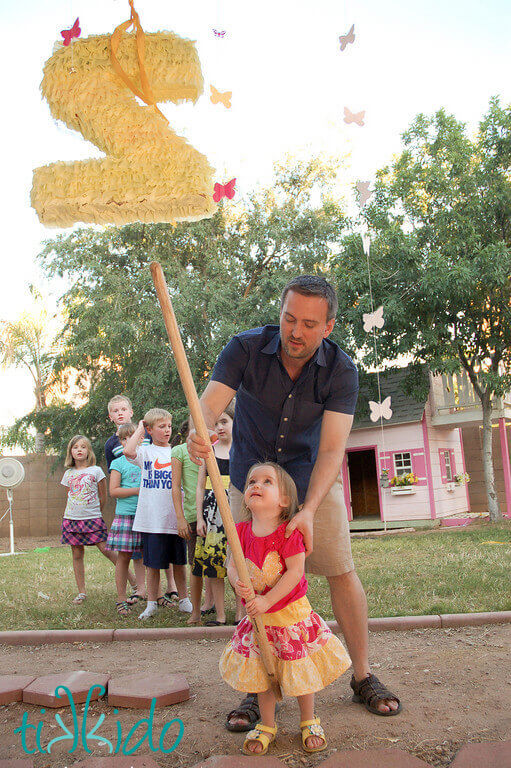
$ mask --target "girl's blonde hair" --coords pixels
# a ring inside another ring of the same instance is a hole
[[[70,468],[75,466],[75,462],[72,456],[71,451],[74,445],[81,440],[85,442],[88,451],[87,456],[87,466],[94,466],[96,463],[96,459],[91,442],[86,436],[79,434],[72,437],[68,444],[64,466]]]
[[[241,507],[241,520],[251,520],[251,513],[246,504],[244,497],[251,474],[256,469],[266,467],[272,467],[275,471],[280,493],[288,498],[289,502],[286,508],[282,509],[280,517],[282,522],[290,520],[298,511],[298,498],[296,484],[290,475],[279,465],[273,462],[261,462],[253,465],[247,474]]]

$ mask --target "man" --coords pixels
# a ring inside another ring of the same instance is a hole
[[[280,327],[268,326],[243,332],[233,337],[220,354],[201,401],[205,421],[214,438],[214,422],[236,394],[236,406],[230,462],[229,500],[234,520],[238,520],[246,474],[253,463],[268,460],[281,464],[295,480],[302,508],[286,528],[287,536],[297,527],[303,534],[306,548],[306,571],[326,576],[330,589],[333,612],[343,632],[353,664],[352,686],[354,698],[375,714],[386,716],[395,715],[402,709],[399,700],[370,673],[368,657],[367,602],[351,556],[348,520],[341,485],[337,481],[353,419],[358,391],[358,373],[353,361],[334,343],[328,340],[334,326],[337,309],[337,298],[333,287],[321,277],[305,275],[294,279],[284,288],[281,299]],[[249,730],[259,717],[256,696],[250,693],[237,709],[228,715],[226,726],[230,730]],[[189,456],[196,461],[206,457],[209,449],[193,430],[188,439]]]

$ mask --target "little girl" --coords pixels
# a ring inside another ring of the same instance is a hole
[[[300,729],[303,749],[307,752],[318,752],[326,748],[327,741],[319,720],[314,713],[314,695],[346,671],[351,662],[342,644],[325,623],[311,608],[306,595],[308,585],[304,575],[305,549],[302,534],[296,529],[286,540],[285,533],[287,524],[298,509],[297,491],[294,481],[281,467],[273,463],[255,464],[247,475],[242,512],[249,520],[236,526],[256,596],[249,600],[249,587],[240,581],[231,556],[228,566],[228,576],[236,591],[246,602],[248,616],[241,621],[220,660],[220,671],[224,680],[238,691],[257,693],[262,720],[247,735],[243,747],[244,754],[265,754],[277,731],[275,724],[275,697],[268,683],[249,617],[262,616],[275,659],[276,675],[284,695],[297,696],[301,716]]]
[[[74,572],[78,590],[78,594],[72,602],[79,605],[86,599],[84,567],[84,546],[96,545],[102,554],[116,564],[117,554],[106,549],[107,528],[102,516],[102,510],[106,501],[106,481],[104,471],[95,464],[96,459],[89,439],[82,435],[75,435],[68,444],[65,465],[67,469],[60,483],[68,488],[68,497],[62,525],[61,544],[70,544],[72,551]]]
[[[141,480],[141,469],[127,460],[125,456],[121,455],[110,463],[110,482],[109,486],[110,496],[116,499],[115,515],[107,538],[107,548],[117,552],[117,559],[115,576],[118,601],[116,603],[116,610],[120,616],[125,617],[129,615],[132,606],[139,602],[144,597],[139,591],[145,592],[145,570],[142,559],[134,559],[133,563],[136,578],[137,588],[131,597],[127,599],[126,590],[129,574],[129,564],[134,554],[142,552],[142,534],[133,530],[133,523],[136,511]],[[123,448],[136,429],[135,425],[131,423],[122,423],[118,429],[117,436]]]
[[[225,565],[227,541],[216,499],[204,463],[199,469],[196,497],[197,519],[197,540],[192,570],[191,591],[193,609],[188,623],[200,623],[200,598],[202,586],[202,577],[206,576],[211,586],[217,619],[205,622],[207,626],[226,625],[225,606],[225,582],[226,570]],[[229,485],[229,454],[232,442],[232,427],[234,415],[234,403],[231,403],[219,417],[215,425],[218,440],[213,447],[214,452],[226,492]]]

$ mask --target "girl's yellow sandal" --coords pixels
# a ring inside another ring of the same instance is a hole
[[[300,722],[301,735],[302,741],[302,747],[306,752],[311,753],[322,751],[327,747],[327,740],[323,729],[320,723],[320,718],[314,718],[310,720]],[[317,737],[322,739],[323,743],[316,747],[307,747],[306,740],[310,737]]]
[[[267,753],[269,744],[274,740],[277,732],[277,727],[271,727],[258,723],[253,730],[249,731],[246,735],[242,750],[245,755],[260,756]],[[248,749],[249,742],[259,742],[262,746],[262,750],[258,751],[255,751]]]

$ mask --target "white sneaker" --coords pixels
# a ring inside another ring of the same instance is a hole
[[[189,598],[185,598],[180,600],[179,601],[179,610],[182,612],[188,613],[192,613],[193,607],[191,602]]]
[[[158,612],[158,605],[156,601],[148,601],[147,606],[143,612],[139,615],[139,619],[144,620],[149,618]]]

